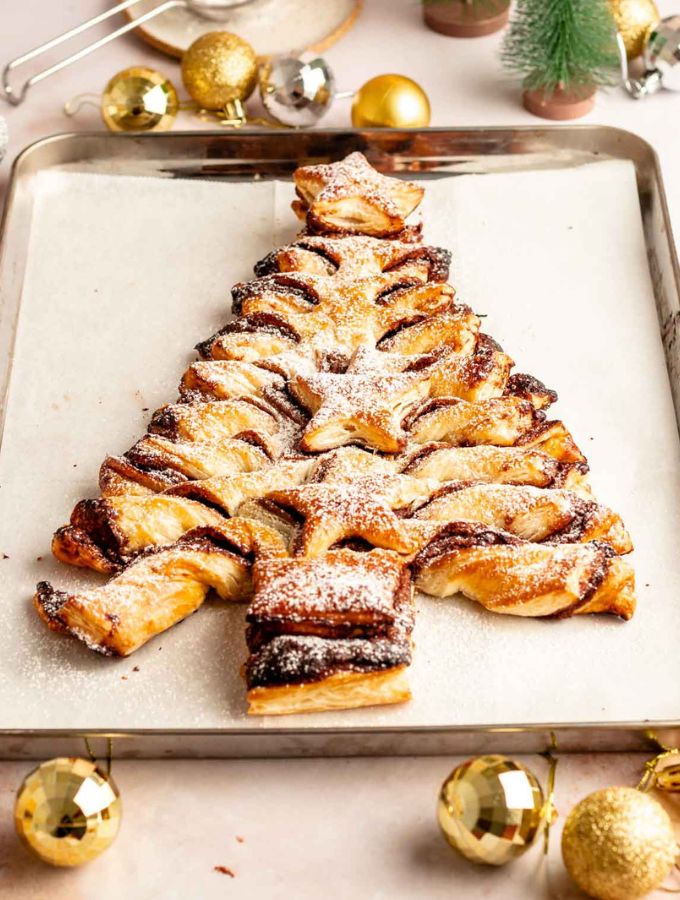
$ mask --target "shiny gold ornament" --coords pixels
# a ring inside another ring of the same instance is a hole
[[[176,90],[170,81],[161,73],[149,68],[140,66],[127,69],[116,74],[107,84],[101,97],[101,111],[104,122],[111,131],[164,131],[171,128],[175,120],[179,105]]]
[[[245,101],[253,91],[257,82],[257,61],[255,52],[249,44],[236,35],[229,32],[211,32],[198,38],[183,55],[181,69],[184,86],[191,97],[200,107],[210,110],[219,110],[235,100]]]
[[[643,51],[647,35],[657,23],[662,19],[654,0],[609,0],[609,5],[617,27],[623,39],[628,59],[632,59],[641,55]]]
[[[356,93],[352,104],[351,119],[354,127],[396,127],[400,128],[423,127],[429,125],[431,113],[429,99],[423,89],[414,81],[408,77],[396,74],[384,74],[373,78],[364,84]]]
[[[572,810],[565,824],[562,839],[562,857],[571,877],[582,890],[598,900],[630,900],[641,897],[659,887],[674,866],[678,851],[670,818],[660,804],[649,795],[630,787],[611,787],[591,793]]]
[[[119,792],[111,778],[103,773],[94,762],[79,758],[56,758],[43,763],[29,774],[18,791],[15,807],[15,825],[17,833],[26,845],[45,862],[57,866],[78,866],[93,860],[112,843],[118,832],[122,812]]]
[[[544,822],[544,798],[542,789],[534,775],[519,763],[500,755],[486,755],[467,761],[456,768],[442,785],[438,803],[438,820],[447,841],[468,859],[476,863],[503,865],[522,854],[533,844]]]

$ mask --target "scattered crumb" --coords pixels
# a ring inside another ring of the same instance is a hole
[[[644,587],[645,586],[646,587],[650,587],[650,584],[649,583],[645,583]]]
[[[235,873],[228,867],[221,865],[214,866],[214,871],[215,871],[233,878],[235,877]]]
[[[77,464],[73,464],[74,469],[76,466],[77,468]]]
[[[569,225],[571,226],[567,226],[567,230],[573,230],[573,226]]]
[[[134,672],[138,672],[140,671],[139,666],[135,665],[132,670]]]
[[[2,553],[2,559],[8,559],[11,557],[8,554],[4,553]]]
[[[123,675],[122,677],[121,675],[121,680],[128,680],[128,676],[127,675]]]
[[[143,406],[142,411],[146,412],[149,411],[149,407],[144,407]]]
[[[36,559],[37,562],[41,562],[43,559],[43,557],[41,556],[37,556]]]
[[[162,646],[159,646],[158,649],[160,651],[162,650]]]
[[[240,843],[244,843],[244,839],[245,840],[242,836],[236,836],[236,841]]]

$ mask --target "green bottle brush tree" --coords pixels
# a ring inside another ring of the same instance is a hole
[[[531,113],[552,119],[569,119],[585,114],[592,108],[597,87],[616,83],[620,62],[615,25],[607,0],[518,0],[502,49],[502,63],[511,71],[524,76],[523,104]]]

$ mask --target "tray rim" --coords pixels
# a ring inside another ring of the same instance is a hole
[[[402,737],[443,737],[443,747],[436,752],[453,752],[477,737],[482,747],[491,735],[520,738],[518,749],[533,746],[538,738],[547,744],[552,733],[577,750],[588,748],[588,735],[605,735],[598,749],[617,749],[623,741],[627,749],[646,749],[667,732],[680,729],[680,712],[677,719],[606,722],[533,723],[464,725],[379,726],[373,729],[367,726],[328,727],[320,726],[212,728],[28,729],[0,728],[0,759],[31,758],[45,741],[64,739],[78,742],[82,737],[124,739],[127,743],[126,756],[156,756],[164,741],[180,741],[180,752],[164,749],[163,756],[196,755],[190,752],[193,738],[221,740],[220,756],[231,756],[230,745],[237,747],[239,739],[267,740],[272,745],[276,739],[303,740],[311,735],[319,741],[336,737],[347,744],[360,736],[368,738],[358,755],[389,755],[402,752],[395,746],[387,753],[379,748],[381,738]],[[18,153],[12,162],[0,224],[0,264],[3,257],[21,179],[30,174],[33,158],[46,148],[90,144],[140,148],[146,145],[168,148],[186,141],[207,148],[212,143],[238,146],[243,139],[292,145],[303,136],[320,146],[334,138],[372,143],[394,139],[407,141],[415,136],[439,135],[472,139],[505,135],[532,135],[550,142],[559,134],[560,140],[545,150],[557,151],[562,141],[568,146],[570,136],[583,135],[592,139],[591,153],[595,153],[598,136],[616,140],[643,156],[657,196],[662,225],[661,239],[668,254],[675,306],[680,306],[680,270],[659,158],[652,144],[633,132],[612,126],[582,124],[566,126],[505,126],[411,129],[316,129],[305,132],[283,132],[273,129],[244,129],[233,133],[216,130],[178,131],[162,134],[115,134],[98,131],[67,132],[50,135],[34,141]],[[247,756],[300,755],[301,748],[292,753],[277,753],[275,748],[263,748],[261,753],[248,753]],[[321,755],[356,755],[357,750],[349,745],[329,752],[324,750]],[[481,145],[476,146],[476,156],[494,156]],[[294,161],[283,149],[276,156],[277,161]],[[625,152],[620,158],[633,160],[639,176],[638,160]],[[165,159],[148,154],[141,156],[149,160]],[[106,159],[86,154],[78,159]],[[680,424],[680,412],[676,395],[676,416]],[[649,254],[649,240],[645,228],[645,238]],[[405,753],[415,752],[410,744]],[[0,307],[2,303],[2,287],[0,283]],[[56,161],[42,168],[60,164]],[[11,367],[9,358],[3,365]]]

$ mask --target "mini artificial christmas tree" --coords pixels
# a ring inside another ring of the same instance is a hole
[[[598,86],[614,83],[620,62],[614,21],[607,0],[518,0],[503,47],[502,60],[507,68],[524,76],[523,104],[531,113],[551,119],[571,119],[587,113],[594,105],[594,95]]]
[[[423,0],[423,15],[425,23],[432,29],[442,34],[457,37],[477,37],[490,34],[505,26],[509,16],[510,0]]]

